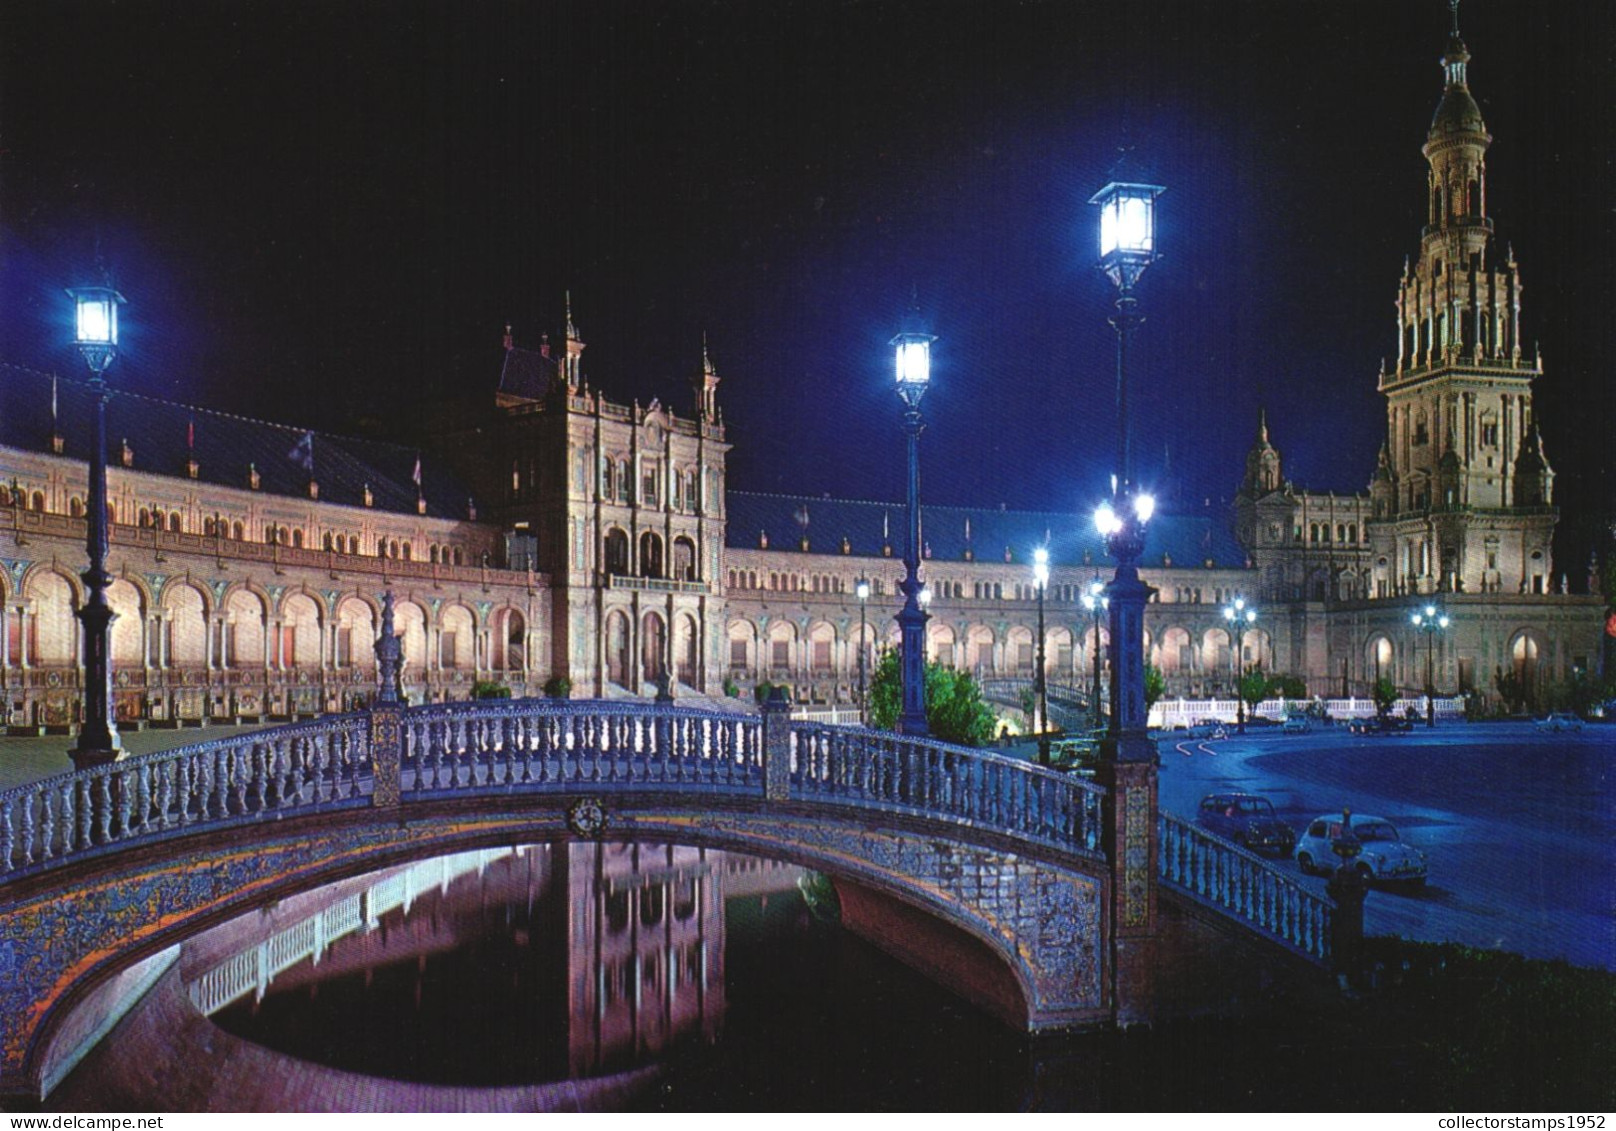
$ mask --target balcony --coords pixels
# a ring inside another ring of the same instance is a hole
[[[609,574],[606,579],[607,588],[618,590],[649,592],[682,593],[705,595],[710,592],[710,588],[706,582],[668,579],[635,577],[618,574]]]

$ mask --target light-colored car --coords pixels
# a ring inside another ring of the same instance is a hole
[[[1281,730],[1286,733],[1305,733],[1311,731],[1311,721],[1306,715],[1290,715],[1285,718]]]
[[[1353,815],[1350,820],[1351,831],[1362,847],[1352,865],[1373,882],[1423,884],[1428,876],[1425,854],[1404,842],[1394,825],[1386,819],[1368,815]],[[1322,816],[1309,823],[1296,845],[1295,857],[1303,873],[1314,874],[1334,872],[1341,859],[1334,850],[1334,844],[1343,837],[1346,826],[1341,812]]]
[[[1556,732],[1577,731],[1581,730],[1583,725],[1581,719],[1574,715],[1563,713],[1553,713],[1535,723],[1538,730],[1549,732]]]

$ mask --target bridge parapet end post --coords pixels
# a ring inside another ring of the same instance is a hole
[[[1154,989],[1154,949],[1157,930],[1157,768],[1154,760],[1126,760],[1112,756],[1102,761],[1097,778],[1107,791],[1103,804],[1102,846],[1110,865],[1111,1003],[1116,1024],[1126,1026],[1152,1021]]]
[[[776,685],[762,705],[763,757],[765,799],[769,801],[787,801],[790,796],[790,716],[791,704],[783,688]]]

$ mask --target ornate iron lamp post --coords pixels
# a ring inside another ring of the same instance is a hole
[[[929,384],[929,357],[931,344],[937,338],[918,329],[916,312],[911,312],[909,326],[890,341],[895,350],[895,374],[898,393],[905,406],[904,428],[907,438],[907,532],[904,580],[899,584],[906,600],[897,617],[901,635],[902,705],[897,727],[901,734],[924,737],[929,734],[925,705],[925,629],[928,617],[920,602],[922,585],[919,574],[922,542],[919,497],[918,443],[924,426],[919,406]]]
[[[1035,693],[1037,708],[1037,732],[1039,736],[1039,759],[1041,764],[1048,764],[1048,734],[1049,729],[1047,688],[1044,601],[1049,575],[1049,555],[1046,547],[1037,547],[1033,553],[1033,572],[1036,589],[1037,611],[1037,632]]]
[[[1231,625],[1234,636],[1233,666],[1235,671],[1235,688],[1237,703],[1238,732],[1244,735],[1246,718],[1243,691],[1243,642],[1246,628],[1255,622],[1257,614],[1254,607],[1249,607],[1243,597],[1237,597],[1232,604],[1222,610],[1224,618]]]
[[[1411,616],[1411,622],[1416,630],[1425,634],[1427,642],[1427,674],[1425,691],[1427,703],[1427,727],[1434,727],[1434,647],[1436,634],[1447,628],[1450,622],[1448,616],[1440,611],[1433,605],[1427,604],[1423,610],[1414,612]]]
[[[118,307],[126,300],[108,285],[68,289],[76,305],[76,345],[91,371],[92,433],[88,461],[88,489],[87,537],[88,569],[81,575],[86,587],[86,600],[77,615],[84,627],[84,718],[77,745],[68,754],[78,769],[113,763],[125,753],[117,736],[112,701],[110,626],[115,616],[105,595],[112,579],[105,567],[108,539],[106,456],[107,437],[105,411],[111,393],[104,375],[118,354]]]
[[[861,726],[868,726],[866,678],[866,630],[867,622],[866,617],[867,601],[870,594],[870,586],[868,580],[860,578],[856,583],[855,591],[860,607],[860,631],[857,645],[858,651],[858,694]]]
[[[1156,501],[1134,481],[1128,399],[1127,356],[1131,333],[1141,322],[1133,287],[1156,257],[1154,200],[1165,190],[1160,186],[1113,181],[1089,200],[1100,207],[1099,265],[1118,289],[1116,311],[1110,320],[1117,333],[1118,452],[1112,499],[1099,506],[1094,521],[1116,563],[1116,572],[1109,586],[1112,670],[1111,703],[1111,756],[1120,762],[1154,761],[1154,749],[1147,736],[1143,630],[1144,610],[1153,590],[1140,579],[1138,569],[1143,553],[1147,529]]]
[[[1081,598],[1084,607],[1090,611],[1093,619],[1093,646],[1091,654],[1092,685],[1091,708],[1093,730],[1098,731],[1102,724],[1101,697],[1100,632],[1101,613],[1109,610],[1109,598],[1105,596],[1105,584],[1095,578]]]

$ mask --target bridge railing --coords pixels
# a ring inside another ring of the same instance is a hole
[[[1061,849],[1095,851],[1100,843],[1102,789],[1087,781],[993,753],[868,730],[797,723],[791,727],[791,796],[888,812],[941,816],[1001,831]]]
[[[216,825],[262,819],[292,811],[368,804],[371,785],[368,716],[347,714],[133,757],[102,767],[64,773],[0,793],[0,878],[46,866],[57,860]]]
[[[507,787],[524,791],[653,787],[719,792],[758,792],[762,789],[763,731],[759,717],[631,702],[521,700],[413,708],[403,718],[402,787],[405,794],[436,794]]]
[[[1334,904],[1259,856],[1163,811],[1158,818],[1158,871],[1162,883],[1222,911],[1315,963],[1327,964],[1331,956],[1331,932]]]

